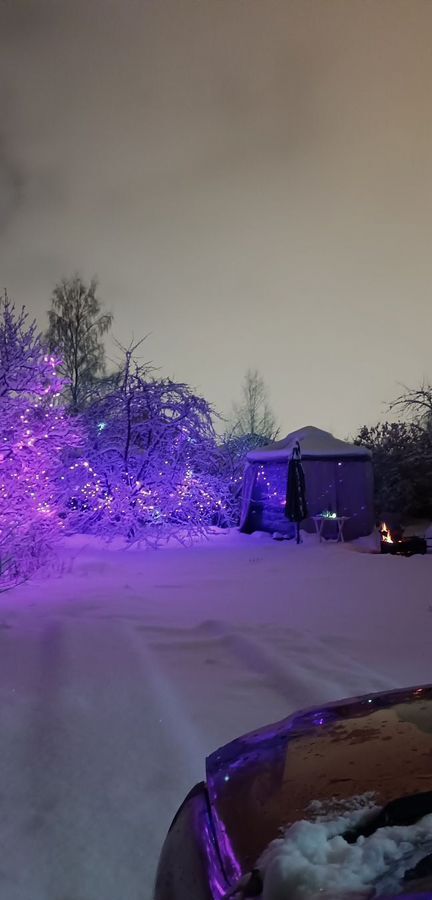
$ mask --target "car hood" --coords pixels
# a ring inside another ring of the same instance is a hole
[[[322,801],[330,810],[332,803],[373,792],[378,805],[383,805],[400,797],[432,790],[432,685],[342,701],[298,713],[292,717],[238,739],[212,754],[207,761],[207,785],[217,843],[227,880],[232,884],[251,870],[270,842],[281,835],[281,830],[301,819],[313,819],[313,802]]]

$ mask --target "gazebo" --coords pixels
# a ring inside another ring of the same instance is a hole
[[[313,517],[325,514],[346,517],[344,535],[347,540],[370,534],[374,526],[373,470],[370,450],[335,438],[332,434],[312,426],[308,426],[290,434],[285,438],[248,453],[243,485],[242,508],[240,530],[246,533],[257,531],[278,532],[284,534],[292,533],[292,524],[285,515],[288,464],[296,443],[300,445],[302,463],[305,475],[308,517],[302,524],[303,529],[310,532],[314,531]],[[336,525],[330,518],[326,527],[325,536],[336,536]]]

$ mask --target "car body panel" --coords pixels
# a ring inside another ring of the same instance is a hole
[[[384,805],[398,798],[432,790],[432,685],[427,685],[346,700],[307,710],[240,738],[213,753],[207,760],[207,782],[194,789],[182,805],[170,829],[161,856],[155,890],[155,900],[222,900],[252,871],[265,848],[293,822],[314,817],[313,805],[319,800],[331,814],[332,804],[372,792],[377,804]],[[428,897],[432,900],[432,893],[412,894],[412,900]]]
[[[269,843],[280,835],[281,830],[296,821],[313,817],[311,804],[320,800],[329,810],[332,800],[344,800],[373,791],[378,804],[383,805],[397,797],[432,790],[432,687],[426,686],[329,704],[322,708],[306,711],[235,741],[210,756],[207,762],[207,784],[215,830],[224,868],[232,883],[251,870]]]
[[[229,885],[223,871],[212,822],[207,792],[205,784],[198,784],[188,795],[174,818],[162,850],[156,878],[155,893],[156,900],[213,900],[220,900],[227,892]]]

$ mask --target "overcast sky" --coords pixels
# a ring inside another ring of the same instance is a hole
[[[43,322],[51,290],[58,278],[78,270],[84,277],[99,276],[101,297],[115,316],[114,334],[123,342],[151,331],[146,353],[163,372],[193,384],[223,411],[228,411],[248,366],[261,369],[283,432],[310,423],[344,435],[383,416],[383,401],[393,398],[401,381],[412,384],[432,375],[432,254],[431,250],[432,134],[432,0],[0,0],[0,285]]]

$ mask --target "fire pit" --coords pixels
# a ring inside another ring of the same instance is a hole
[[[393,536],[388,526],[384,523],[380,526],[381,540],[381,553],[393,555],[403,555],[408,557],[417,554],[427,554],[427,543],[425,539],[417,536],[397,537]]]

